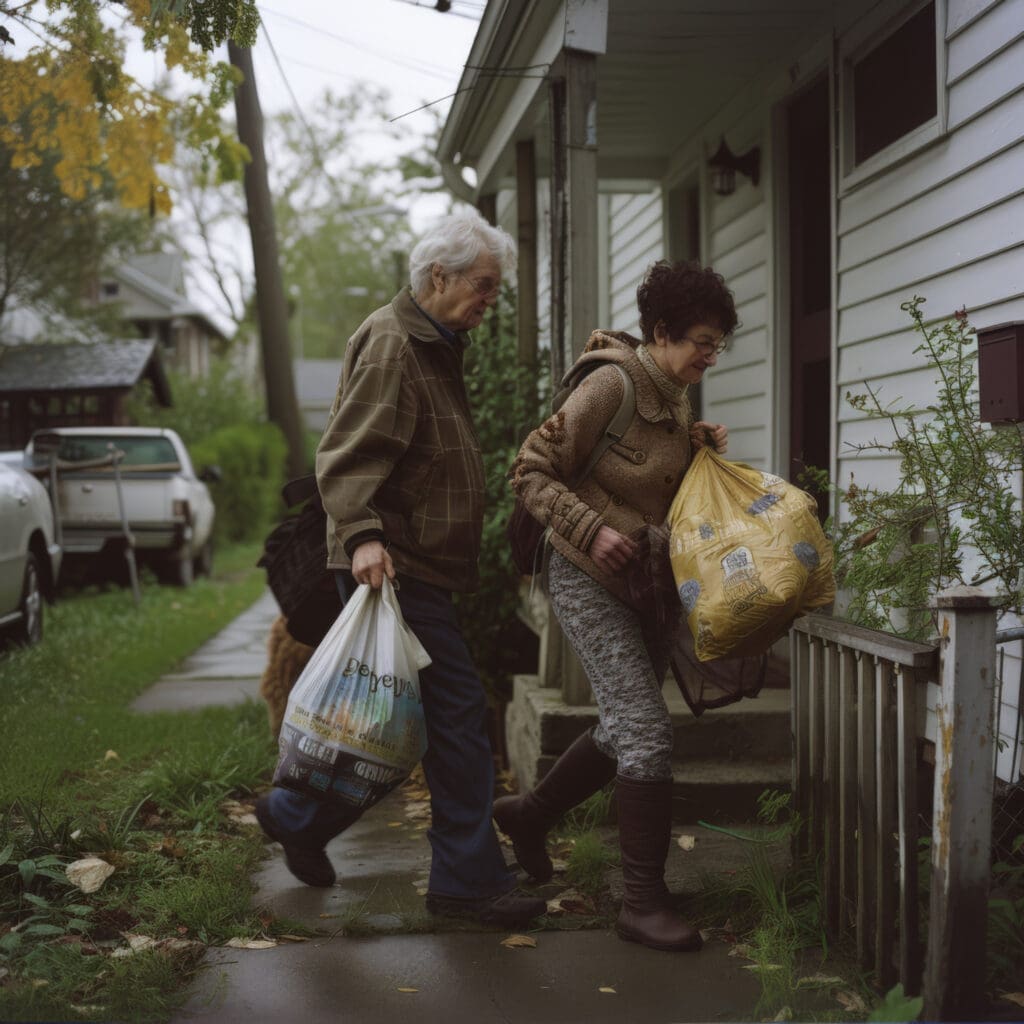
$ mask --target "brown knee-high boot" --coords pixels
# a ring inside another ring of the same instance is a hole
[[[670,951],[696,951],[702,947],[701,934],[667,906],[668,891],[664,881],[664,870],[671,838],[672,781],[639,781],[619,776],[616,781],[616,798],[619,826],[624,895],[616,930],[620,937],[656,949]]]
[[[493,816],[498,828],[512,840],[517,863],[538,882],[546,882],[552,877],[553,867],[545,846],[545,837],[560,817],[613,779],[616,772],[616,762],[599,750],[588,731],[576,739],[532,790],[521,796],[502,797],[494,802]]]

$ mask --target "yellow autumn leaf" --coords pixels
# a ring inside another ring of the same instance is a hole
[[[501,945],[507,948],[537,948],[537,942],[533,937],[520,934],[513,934],[500,941]]]
[[[610,994],[617,994],[616,989],[612,987],[608,986],[602,986],[598,988],[599,993]]]
[[[404,993],[416,993],[419,991],[418,988],[410,987],[398,987],[397,991]]]

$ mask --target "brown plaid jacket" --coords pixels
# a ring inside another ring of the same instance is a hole
[[[316,457],[316,476],[328,519],[328,569],[351,567],[345,543],[368,531],[380,531],[386,537],[397,572],[450,590],[467,591],[476,589],[485,495],[483,465],[463,379],[463,351],[470,339],[460,333],[454,343],[447,341],[413,301],[406,288],[390,304],[372,313],[349,340],[339,387]]]

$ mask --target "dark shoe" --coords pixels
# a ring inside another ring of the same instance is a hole
[[[336,874],[323,846],[305,845],[286,838],[276,827],[270,813],[268,793],[256,799],[255,815],[264,833],[272,840],[280,843],[284,851],[286,865],[295,878],[307,885],[315,887],[331,887],[336,879]]]
[[[543,898],[529,896],[514,889],[506,893],[491,898],[464,898],[428,893],[426,897],[426,910],[433,915],[475,920],[482,924],[507,927],[523,925],[546,912],[546,902]]]
[[[494,802],[493,817],[499,829],[511,839],[517,862],[531,877],[542,883],[549,881],[553,873],[553,866],[546,849],[545,839],[548,832],[565,813],[602,788],[615,777],[616,762],[600,751],[588,731],[576,739],[532,790],[524,795],[502,797]]]
[[[688,952],[699,950],[704,944],[699,932],[667,906],[668,892],[664,882],[664,870],[671,838],[672,781],[638,781],[618,776],[616,784],[616,794],[624,891],[622,908],[616,926],[617,934],[624,940],[636,942],[657,950]]]

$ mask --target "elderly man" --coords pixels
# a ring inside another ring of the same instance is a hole
[[[355,581],[379,588],[385,576],[399,579],[398,597],[403,616],[433,660],[420,676],[428,739],[423,765],[432,800],[432,865],[425,906],[432,914],[466,917],[497,925],[521,924],[545,912],[545,901],[516,892],[492,825],[493,765],[485,728],[486,696],[457,623],[451,594],[476,589],[484,504],[484,471],[463,378],[463,350],[469,342],[466,332],[478,326],[497,298],[502,276],[515,268],[513,239],[471,210],[445,217],[415,246],[410,259],[411,286],[369,317],[349,340],[339,390],[315,460],[318,484],[328,517],[328,567],[336,570],[343,601]],[[305,884],[331,886],[336,875],[323,847],[361,813],[277,788],[257,802],[257,816],[266,834],[282,843],[290,871]]]

